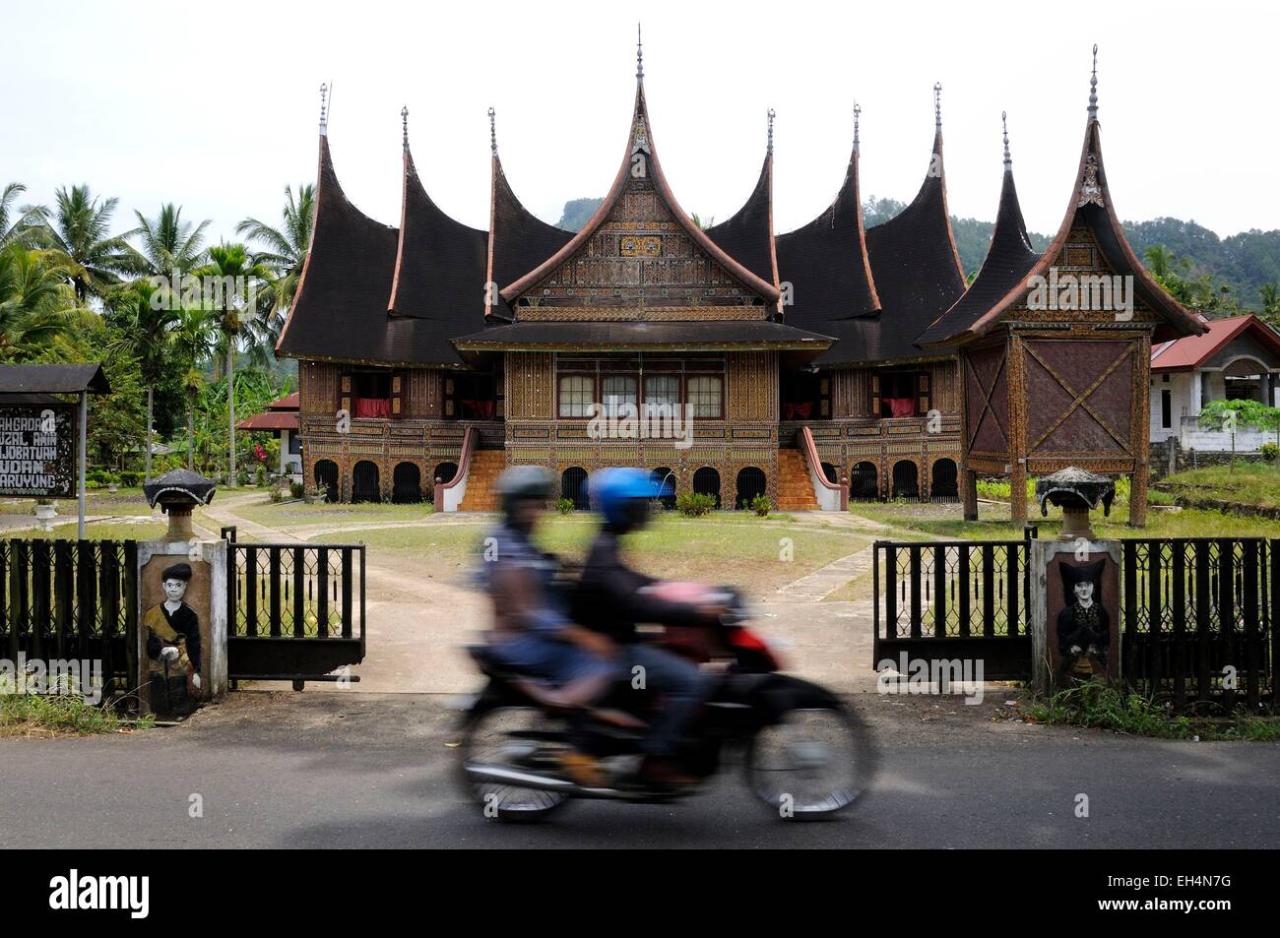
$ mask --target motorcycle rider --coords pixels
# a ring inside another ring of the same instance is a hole
[[[646,686],[656,690],[664,697],[663,711],[652,721],[642,745],[645,756],[639,774],[642,781],[660,786],[688,784],[696,781],[681,770],[675,760],[683,732],[712,689],[714,682],[687,659],[643,642],[636,627],[639,622],[672,626],[706,626],[725,611],[723,605],[674,602],[653,596],[645,589],[658,581],[627,566],[621,555],[621,537],[648,524],[652,499],[659,493],[643,469],[605,468],[591,475],[592,503],[602,519],[602,526],[588,553],[574,610],[579,623],[606,636],[620,647],[622,662],[632,675],[641,667]]]
[[[555,687],[538,691],[539,700],[558,708],[582,710],[600,698],[619,674],[616,645],[604,635],[570,622],[553,580],[560,568],[557,558],[537,548],[531,539],[555,485],[553,475],[543,467],[515,466],[504,471],[497,482],[503,520],[486,539],[478,579],[493,600],[494,628],[491,634],[491,651],[497,660],[520,673],[547,681]],[[565,756],[565,768],[584,784],[599,784],[601,780],[595,760],[578,752]]]

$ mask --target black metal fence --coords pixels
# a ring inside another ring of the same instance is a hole
[[[1031,660],[1028,563],[1030,538],[1016,541],[966,541],[903,543],[877,541],[873,546],[873,577],[876,598],[874,616],[874,665],[905,653],[910,657],[982,659],[986,680],[1013,680],[1027,677]]]
[[[127,692],[137,650],[137,541],[42,539],[0,540],[0,656],[16,663],[22,654],[29,659],[102,661],[103,693]]]
[[[1213,701],[1229,708],[1243,703],[1254,709],[1266,701],[1280,706],[1280,684],[1275,675],[1280,656],[1280,633],[1273,618],[1280,596],[1280,541],[1257,538],[1124,539],[1121,554],[1121,622],[1122,674],[1129,685],[1142,693],[1170,699],[1179,710],[1196,701]],[[1028,680],[1031,676],[1029,540],[1021,541],[879,542],[874,543],[874,665],[905,653],[911,658],[982,659],[986,680]]]
[[[265,544],[232,541],[228,543],[228,635],[229,674],[232,679],[318,680],[342,666],[362,661],[365,647],[365,547],[361,545]]]
[[[1123,675],[1148,693],[1169,696],[1180,709],[1192,701],[1216,701],[1229,708],[1242,702],[1255,709],[1264,699],[1280,704],[1280,687],[1275,679],[1275,664],[1280,658],[1280,638],[1275,629],[1274,612],[1280,576],[1280,541],[1255,538],[1124,540],[1122,552],[1122,639]]]

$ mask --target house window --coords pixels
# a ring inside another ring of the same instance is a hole
[[[917,401],[920,385],[920,374],[915,371],[888,371],[880,373],[880,418],[912,417],[917,415]]]
[[[1161,427],[1169,430],[1172,426],[1172,391],[1164,388],[1161,392]]]
[[[619,409],[626,405],[634,406],[638,403],[637,380],[634,376],[626,375],[610,375],[603,378],[602,383],[602,395],[605,414],[610,415],[618,415]]]
[[[692,416],[699,418],[720,418],[722,414],[722,379],[717,376],[692,376],[687,380],[687,393],[688,403],[692,405]]]
[[[391,399],[392,395],[392,375],[388,372],[362,372],[354,374],[355,398],[353,405],[353,416],[359,418],[386,418],[392,415]]]
[[[649,375],[644,378],[644,401],[647,408],[651,408],[651,413],[658,414],[673,412],[680,405],[679,378],[673,375]]]
[[[594,397],[594,377],[579,375],[565,375],[559,379],[559,416],[564,417],[589,417]]]

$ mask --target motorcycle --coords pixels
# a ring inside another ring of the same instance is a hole
[[[780,662],[764,640],[746,625],[747,609],[736,592],[723,594],[729,610],[714,627],[664,630],[653,639],[660,646],[706,666],[714,673],[714,689],[689,728],[677,764],[699,784],[672,789],[636,784],[634,778],[647,719],[662,705],[659,695],[626,676],[593,709],[569,713],[552,706],[538,681],[504,669],[485,644],[466,649],[489,682],[464,713],[460,739],[463,785],[489,816],[505,821],[535,821],[547,818],[576,799],[599,799],[641,803],[670,803],[691,795],[724,766],[730,753],[741,753],[747,785],[758,801],[784,819],[824,818],[851,806],[865,793],[874,770],[874,747],[870,736],[850,707],[824,687],[781,672]],[[587,786],[564,771],[562,757],[573,750],[595,757],[606,783]]]

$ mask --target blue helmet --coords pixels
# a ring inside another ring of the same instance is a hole
[[[593,508],[602,515],[606,524],[613,527],[626,529],[635,526],[636,516],[631,507],[638,499],[646,503],[659,494],[659,487],[644,469],[630,468],[603,468],[590,476],[590,497]]]

